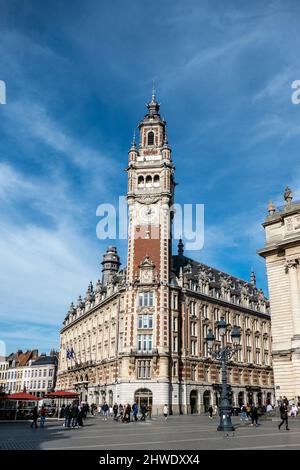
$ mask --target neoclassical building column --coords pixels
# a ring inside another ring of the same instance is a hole
[[[299,336],[300,340],[300,294],[298,276],[298,272],[299,260],[295,259],[287,259],[285,264],[289,277],[289,281],[291,305],[292,310],[293,328],[293,332],[294,336]]]

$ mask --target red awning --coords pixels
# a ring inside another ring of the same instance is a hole
[[[43,398],[75,398],[73,399],[78,398],[79,394],[80,393],[67,391],[60,390],[60,391],[46,393]]]
[[[25,392],[19,392],[21,393],[16,393],[3,396],[0,397],[0,399],[4,399],[26,401],[38,401],[42,398],[39,398],[35,396]]]

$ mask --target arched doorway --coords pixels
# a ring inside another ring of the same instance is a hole
[[[135,392],[134,397],[134,401],[137,403],[139,410],[142,404],[146,404],[147,408],[150,405],[152,407],[153,398],[153,394],[151,390],[144,388],[146,389],[139,389]]]
[[[253,394],[252,392],[248,392],[247,399],[248,404],[251,405],[253,404]]]
[[[203,399],[204,411],[207,412],[210,405],[211,399],[211,394],[210,390],[206,390],[203,395]]]
[[[272,394],[271,392],[267,392],[267,396],[266,403],[268,404],[272,404]]]
[[[242,406],[244,403],[244,392],[240,391],[242,392],[239,392],[238,397],[238,403],[239,407],[243,407]]]
[[[198,395],[197,390],[192,390],[190,393],[190,406],[191,414],[199,413],[198,412]]]

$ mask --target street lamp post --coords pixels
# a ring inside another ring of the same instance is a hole
[[[222,385],[219,416],[220,416],[220,423],[218,427],[218,431],[235,431],[231,421],[231,407],[229,403],[227,377],[227,363],[240,348],[240,327],[234,326],[231,332],[232,343],[232,347],[225,346],[225,337],[228,325],[226,323],[223,316],[217,323],[217,327],[221,338],[221,348],[214,350],[215,337],[211,329],[209,329],[206,339],[209,351],[212,356],[221,362],[222,370]]]

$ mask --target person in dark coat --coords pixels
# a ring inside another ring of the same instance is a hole
[[[34,424],[36,429],[38,427],[37,424],[38,416],[39,416],[38,412],[38,408],[39,407],[35,406],[32,411],[32,422],[30,426],[32,429]]]
[[[210,405],[208,409],[209,415],[209,416],[212,420],[213,414],[213,407]]]
[[[117,420],[118,410],[118,405],[116,402],[113,407],[113,416],[114,420]]]
[[[132,405],[133,417],[135,421],[138,421],[137,415],[138,413],[138,407],[137,403],[135,403]]]
[[[130,416],[131,408],[130,404],[127,404],[125,410],[123,421],[124,422],[130,422]]]
[[[141,406],[141,415],[142,413],[141,421],[145,421],[146,419],[147,407],[146,403],[143,403]]]
[[[72,415],[71,410],[71,406],[72,405],[68,404],[64,411],[64,419],[65,417],[64,425],[65,429],[66,427],[70,428],[71,424]]]
[[[78,415],[79,413],[78,404],[76,404],[74,403],[71,410],[72,422],[71,427],[72,425],[72,428],[78,427]]]
[[[287,402],[283,402],[280,407],[281,422],[278,426],[279,431],[280,430],[283,423],[284,424],[285,422],[286,426],[286,430],[289,430],[288,425],[288,407],[286,403]]]
[[[253,426],[255,422],[256,427],[257,425],[258,427],[258,409],[256,405],[253,405],[251,411],[251,418],[252,422],[251,425]]]

